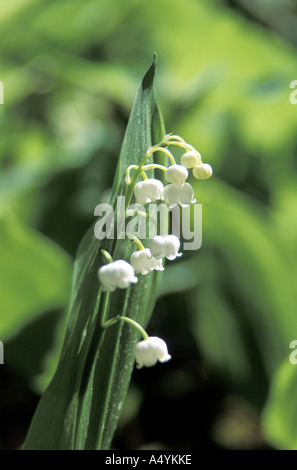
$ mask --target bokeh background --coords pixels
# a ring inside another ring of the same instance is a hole
[[[114,441],[114,449],[266,449],[297,447],[296,413],[297,367],[289,362],[290,342],[297,338],[296,289],[297,229],[297,107],[290,103],[290,82],[297,78],[297,2],[292,0],[151,0],[147,2],[139,0],[16,0],[0,3],[0,79],[4,84],[4,104],[0,105],[0,339],[4,344],[5,364],[0,366],[0,449],[17,449],[22,444],[39,398],[54,372],[63,336],[65,312],[69,298],[73,259],[81,237],[94,221],[94,207],[105,199],[111,185],[125,129],[137,87],[156,52],[158,57],[156,88],[167,131],[180,135],[200,151],[204,161],[213,165],[214,177],[207,181],[195,183],[198,202],[203,203],[203,244],[201,250],[185,253],[181,259],[169,265],[160,288],[160,294],[148,332],[166,339],[173,361],[145,370],[135,370]]]

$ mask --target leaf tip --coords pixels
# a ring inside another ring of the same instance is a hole
[[[151,87],[153,83],[154,78],[157,64],[157,56],[156,52],[154,52],[153,61],[151,66],[145,75],[142,81],[142,89],[144,90]]]

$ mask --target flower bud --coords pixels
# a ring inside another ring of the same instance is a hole
[[[138,282],[138,278],[135,276],[134,269],[130,264],[123,260],[118,260],[111,263],[105,265],[101,267],[98,271],[98,275],[99,279],[103,286],[103,290],[114,291],[117,287],[123,289],[128,287],[130,283],[134,283]]]
[[[143,205],[149,202],[155,201],[160,199],[163,200],[163,195],[164,187],[162,182],[156,179],[152,178],[136,183],[134,190],[134,194],[137,202],[142,205]]]
[[[158,235],[149,241],[149,247],[152,254],[154,258],[159,259],[165,257],[170,260],[172,260],[182,255],[182,253],[178,253],[180,246],[180,240],[174,235]]]
[[[185,183],[181,185],[173,184],[167,185],[164,189],[164,198],[165,202],[170,206],[168,207],[173,207],[178,204],[184,207],[188,206],[190,204],[195,202],[194,195],[194,191],[192,187],[189,183]]]
[[[149,248],[134,252],[131,256],[130,262],[134,269],[136,273],[146,274],[154,270],[164,270],[161,259],[159,260],[155,259],[152,255]]]
[[[168,349],[165,341],[158,337],[149,337],[148,339],[140,341],[136,345],[134,350],[136,362],[137,363],[136,367],[139,369],[143,367],[151,367],[155,365],[158,361],[162,363],[169,361],[171,357],[168,353]]]
[[[181,165],[182,165],[189,169],[194,167],[198,165],[201,161],[201,158],[199,153],[194,151],[188,151],[181,156]]]
[[[211,177],[212,175],[212,167],[208,164],[203,163],[193,168],[193,174],[196,179],[207,179]]]
[[[180,165],[171,165],[167,170],[165,174],[165,177],[168,182],[176,184],[181,185],[185,182],[188,176],[188,172],[186,168],[184,166]]]

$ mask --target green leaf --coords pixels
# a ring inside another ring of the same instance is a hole
[[[267,439],[274,445],[280,449],[285,450],[297,450],[297,430],[296,426],[297,414],[296,394],[297,382],[297,368],[296,364],[292,364],[289,359],[289,355],[283,362],[275,374],[271,386],[269,397],[262,416],[262,426]]]
[[[92,226],[81,242],[76,259],[74,269],[72,297],[68,315],[68,325],[61,358],[53,380],[42,397],[32,423],[23,449],[109,449],[121,408],[126,395],[134,363],[134,345],[139,335],[131,326],[120,322],[106,329],[102,328],[102,322],[117,315],[124,315],[132,318],[145,327],[150,317],[156,297],[159,273],[151,273],[145,276],[140,276],[137,284],[125,290],[118,289],[109,295],[102,292],[96,272],[102,263],[99,250],[104,249],[111,253],[113,259],[129,259],[133,249],[129,240],[98,240],[94,235],[94,230]],[[111,198],[111,204],[116,207],[116,197],[123,194],[125,186],[123,176],[128,165],[140,163],[149,147],[164,136],[164,129],[153,86],[156,64],[156,57],[139,87],[127,128],[116,173]]]
[[[8,340],[16,335],[29,323],[47,311],[67,305],[70,291],[71,271],[71,261],[64,251],[44,236],[21,223],[14,215],[7,211],[2,213],[0,217],[0,262],[1,266],[0,277],[0,340]]]
[[[160,285],[158,293],[158,297],[168,295],[174,293],[180,292],[184,292],[194,288],[201,283],[202,273],[198,273],[197,268],[197,260],[194,258],[182,261],[178,261],[174,264],[167,266],[163,274],[162,280]]]
[[[288,351],[288,345],[292,338],[292,327],[295,323],[296,297],[293,272],[291,265],[293,259],[291,247],[288,241],[284,243],[281,237],[282,226],[271,210],[262,208],[246,196],[221,181],[215,176],[207,182],[193,182],[199,202],[203,203],[203,247],[192,260],[196,265],[193,275],[199,281],[199,289],[194,290],[190,300],[192,313],[192,330],[202,354],[215,373],[222,378],[227,385],[260,408],[265,402],[270,380]],[[286,229],[286,237],[291,233]]]
[[[296,291],[291,273],[291,264],[287,260],[288,255],[287,248],[280,243],[279,234],[279,225],[272,212],[263,209],[250,201],[247,197],[215,178],[204,186],[200,193],[200,201],[206,204],[203,213],[203,225],[204,237],[209,245],[214,246],[220,255],[217,259],[224,263],[220,282],[224,287],[224,283],[227,278],[235,300],[241,299],[244,304],[244,311],[238,311],[238,319],[244,317],[257,343],[265,368],[268,378],[272,375],[287,352],[287,346],[291,339],[292,330],[295,320]],[[220,270],[216,268],[215,273],[216,277]]]

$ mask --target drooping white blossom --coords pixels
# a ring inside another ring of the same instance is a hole
[[[134,190],[134,194],[137,202],[142,205],[151,202],[158,200],[163,200],[164,185],[161,181],[153,178],[145,180],[136,183]]]
[[[134,350],[136,362],[136,367],[139,369],[143,367],[151,367],[155,365],[158,361],[162,363],[169,361],[171,357],[168,353],[167,345],[164,340],[158,337],[148,337],[150,338],[141,341],[137,343]]]
[[[174,260],[176,257],[180,257],[183,253],[179,253],[180,241],[177,236],[169,234],[170,235],[158,235],[149,241],[149,247],[152,254],[154,258],[158,260],[164,257],[170,260]]]
[[[141,250],[135,252],[131,255],[130,262],[134,269],[136,274],[140,273],[142,274],[146,274],[154,270],[164,270],[162,263],[162,259],[157,260],[157,259],[153,257],[151,252],[149,248]]]
[[[190,204],[195,202],[194,193],[192,186],[188,183],[184,183],[180,185],[178,184],[171,184],[167,185],[164,189],[164,198],[165,202],[170,206],[168,207],[173,207],[177,205],[184,207],[188,206]]]
[[[198,165],[193,168],[193,176],[197,179],[207,179],[211,177],[212,175],[212,168],[210,165],[206,163],[203,163]]]
[[[181,156],[181,165],[182,165],[189,169],[194,167],[201,163],[201,157],[199,153],[194,151],[188,151]]]
[[[134,269],[132,265],[127,262],[123,260],[117,260],[101,267],[98,271],[98,275],[99,279],[102,284],[105,291],[108,290],[112,292],[117,288],[125,289],[132,283],[137,283],[138,279],[135,275]]]
[[[188,176],[188,172],[184,165],[172,165],[170,166],[169,166],[165,174],[165,177],[168,182],[176,184],[181,185],[185,182]]]

